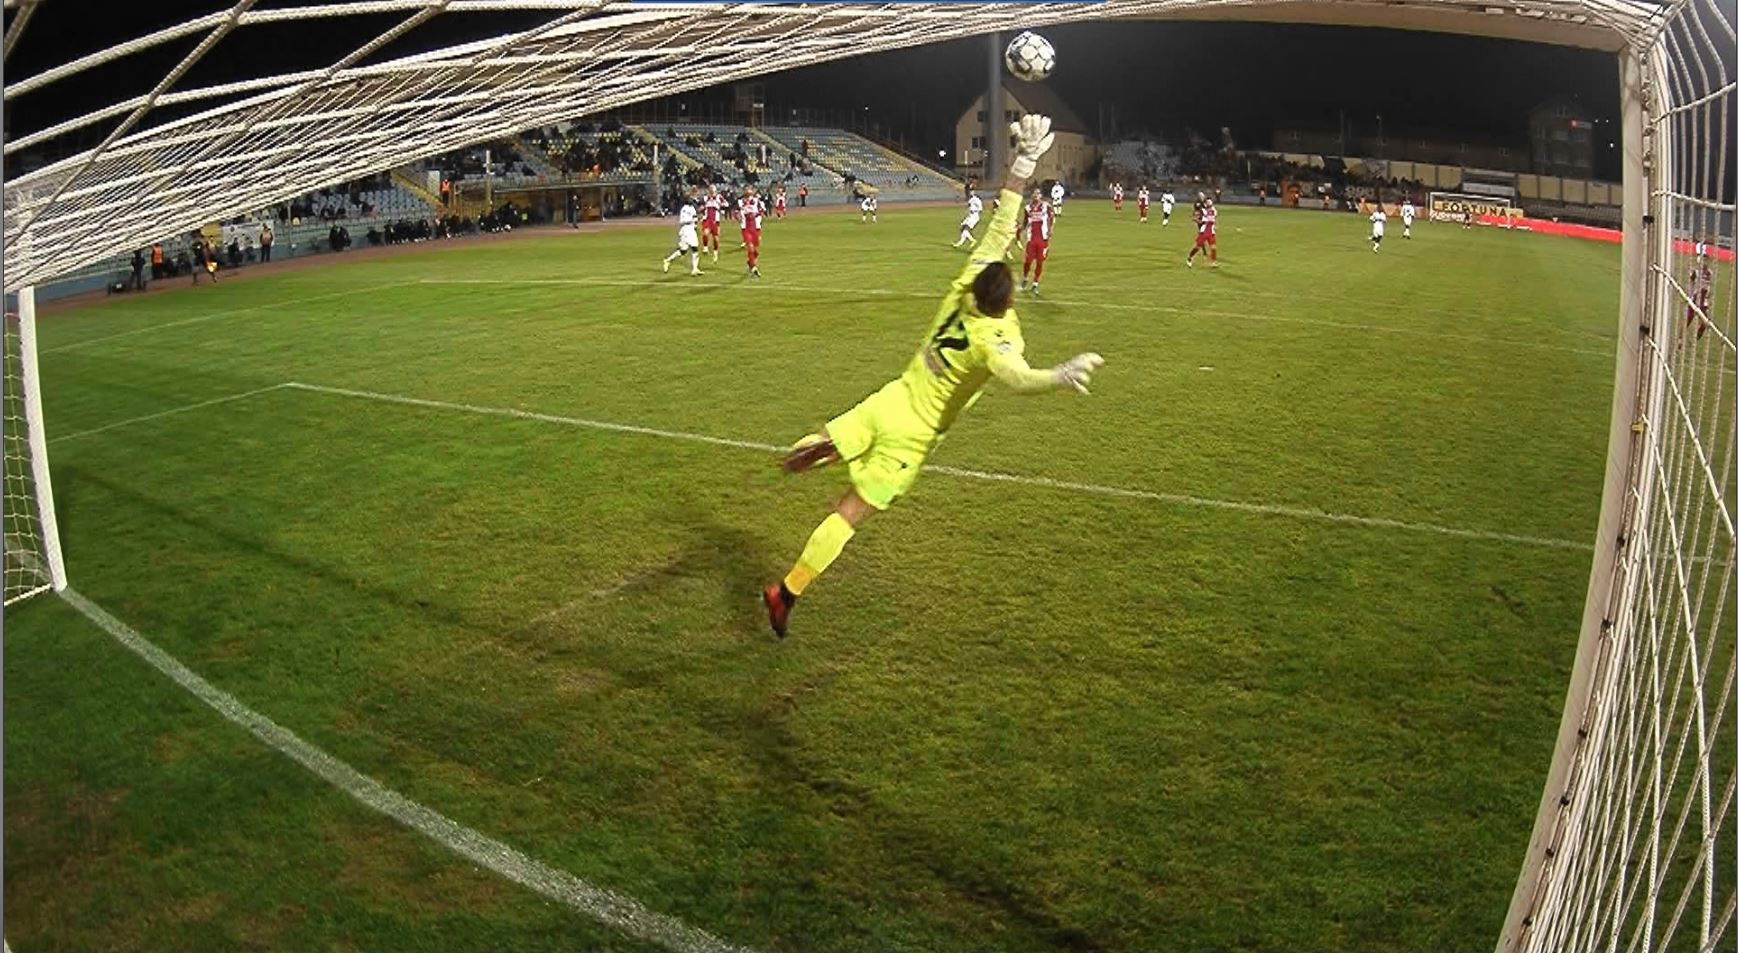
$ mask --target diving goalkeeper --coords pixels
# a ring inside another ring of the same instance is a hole
[[[888,508],[909,489],[926,459],[959,415],[975,402],[991,377],[1018,393],[1029,394],[1067,388],[1085,394],[1092,374],[1104,361],[1099,355],[1086,352],[1048,370],[1031,369],[1024,357],[1024,339],[1012,302],[1014,281],[1003,257],[1013,238],[1026,182],[1053,140],[1048,117],[1028,114],[1012,126],[1016,147],[995,213],[964,271],[950,286],[924,340],[902,375],[794,445],[783,460],[784,470],[798,473],[840,459],[846,462],[851,486],[810,538],[791,571],[779,582],[767,585],[762,593],[771,627],[779,637],[786,635],[791,608],[812,582],[834,562],[861,523],[871,514]]]

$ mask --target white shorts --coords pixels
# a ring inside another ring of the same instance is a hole
[[[1174,207],[1172,204],[1167,203],[1162,205],[1162,213],[1167,217],[1171,215]]]
[[[980,217],[980,213],[970,213],[962,220],[961,227],[965,229],[972,229],[979,223]]]
[[[678,240],[678,250],[699,250],[700,244],[695,225],[687,224],[679,227]]]

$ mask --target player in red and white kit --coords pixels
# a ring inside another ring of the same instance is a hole
[[[1150,204],[1150,192],[1147,186],[1143,184],[1137,193],[1137,207],[1139,215],[1139,222],[1145,224],[1148,220],[1148,212]]]
[[[1113,207],[1116,212],[1120,212],[1122,208],[1124,195],[1123,188],[1119,183],[1113,183],[1111,187],[1111,195],[1113,203]]]
[[[1031,273],[1030,291],[1035,295],[1039,293],[1039,284],[1048,251],[1048,245],[1054,220],[1054,209],[1043,200],[1041,190],[1034,189],[1031,200],[1026,209],[1024,233],[1025,241],[1025,255],[1022,271],[1021,290],[1027,289],[1027,274]]]
[[[1212,267],[1217,267],[1216,231],[1216,207],[1212,199],[1202,196],[1197,205],[1196,215],[1197,231],[1195,243],[1186,259],[1186,264],[1192,268],[1195,254],[1205,250]]]
[[[754,186],[749,186],[738,203],[737,214],[742,230],[743,243],[745,250],[748,274],[759,278],[758,261],[760,246],[760,235],[766,208]]]
[[[1688,296],[1685,311],[1685,340],[1692,326],[1696,333],[1696,340],[1700,340],[1710,326],[1711,301],[1714,276],[1704,243],[1698,242],[1696,246],[1696,257],[1686,292]]]
[[[701,204],[701,231],[700,235],[702,250],[709,248],[714,262],[718,262],[719,250],[719,234],[721,223],[727,209],[726,200],[720,194],[716,185],[711,185]]]
[[[784,219],[787,213],[787,199],[785,186],[781,183],[775,189],[772,207],[773,218]]]

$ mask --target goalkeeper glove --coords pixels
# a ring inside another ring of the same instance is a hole
[[[1016,140],[1015,148],[1016,154],[1008,169],[1012,176],[1023,179],[1031,177],[1035,171],[1037,161],[1054,143],[1050,117],[1034,114],[1026,114],[1018,121],[1011,124],[1010,129]]]
[[[1104,364],[1104,359],[1099,354],[1090,352],[1078,355],[1055,367],[1052,372],[1059,387],[1071,387],[1081,394],[1089,394],[1088,386],[1092,373]]]

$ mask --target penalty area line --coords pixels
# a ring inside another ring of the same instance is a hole
[[[55,436],[45,442],[49,444],[92,436],[119,428],[240,400],[288,387],[288,383],[280,383],[181,406],[149,414],[128,418],[93,428]]]
[[[1301,507],[1212,498],[943,465],[931,465],[928,471],[966,479],[1010,483],[1083,494],[1150,501],[1188,507],[1206,508],[1478,540],[1591,552],[1592,545],[1578,541],[1317,510]],[[415,407],[506,418],[776,453],[787,448],[769,443],[506,408],[461,403],[296,382],[281,385],[287,389]]]
[[[216,687],[79,592],[68,587],[60,597],[142,660],[224,717],[365,806],[433,840],[479,867],[530,889],[629,936],[682,953],[709,951],[746,951],[672,917],[652,911],[635,900],[538,861],[507,844],[465,826],[390,789],[315,746]]]

